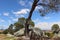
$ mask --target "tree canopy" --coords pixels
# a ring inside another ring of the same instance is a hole
[[[40,7],[39,11],[41,16],[45,16],[45,15],[49,13],[47,12],[50,12],[55,11],[55,12],[60,10],[60,0],[34,0],[33,5],[32,3],[32,7],[29,13],[29,15],[26,21],[25,28],[25,34],[27,37],[28,31],[29,24],[28,23],[32,16],[34,9],[35,11],[36,6],[42,7],[40,6],[44,7],[41,9]]]
[[[23,18],[18,18],[18,21],[15,23],[14,24],[16,31],[20,30],[21,28],[25,28],[26,18],[22,17]],[[34,23],[31,19],[29,22],[29,25],[30,27],[34,27]]]
[[[60,10],[60,0],[38,0],[39,2],[38,1],[37,6],[39,6],[43,8],[39,9],[40,15],[45,16],[45,14],[48,14],[50,12],[54,12],[52,11],[57,12]]]
[[[52,27],[52,30],[55,30],[59,29],[59,25],[58,24],[54,24]]]
[[[52,27],[53,34],[54,33],[58,33],[59,25],[58,24],[54,24]]]

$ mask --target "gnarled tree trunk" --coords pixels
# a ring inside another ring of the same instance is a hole
[[[28,36],[29,30],[29,22],[32,16],[34,10],[37,5],[37,4],[39,0],[34,0],[31,10],[27,19],[25,25],[25,36]]]

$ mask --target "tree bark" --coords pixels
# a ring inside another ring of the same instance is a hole
[[[28,17],[25,24],[25,36],[26,36],[30,35],[28,34],[29,30],[28,32],[29,28],[29,21],[30,21],[34,10],[37,5],[37,4],[39,0],[34,0],[33,4]]]

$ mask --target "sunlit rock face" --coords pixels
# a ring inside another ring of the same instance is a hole
[[[36,34],[41,36],[42,32],[43,31],[38,28],[33,28],[33,32]]]
[[[24,32],[25,28],[23,28],[18,31],[14,33],[14,36],[20,36],[24,34]]]
[[[42,32],[43,31],[38,28],[29,27],[31,28],[28,28],[32,30],[30,31],[29,32],[29,36],[30,36],[32,31],[37,35],[40,35],[41,37]],[[23,28],[18,31],[14,33],[14,36],[23,36],[24,34],[24,32],[25,28]]]

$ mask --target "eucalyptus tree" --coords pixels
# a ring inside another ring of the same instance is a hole
[[[59,25],[58,24],[54,24],[52,27],[53,34],[54,33],[58,33],[59,31],[58,32],[59,28]]]
[[[15,30],[16,31],[17,31],[23,28],[25,28],[26,18],[22,17],[23,18],[18,18],[18,20],[15,24],[14,22]],[[29,26],[32,27],[34,27],[34,23],[31,19],[29,22]]]
[[[8,29],[7,29],[10,34],[14,34],[13,25],[14,24],[10,24]]]
[[[25,26],[25,35],[27,36],[28,35],[29,25],[29,19],[30,21],[32,16],[34,9],[35,11],[36,6],[42,6],[43,8],[44,9],[39,9],[40,15],[43,16],[44,16],[50,12],[55,11],[55,12],[60,10],[60,0],[34,0],[33,5],[32,3],[32,7],[29,13],[29,15],[26,21]]]
[[[24,27],[21,23],[17,22],[15,24],[14,22],[15,31],[14,29],[15,32],[20,30],[21,28],[25,28]]]

